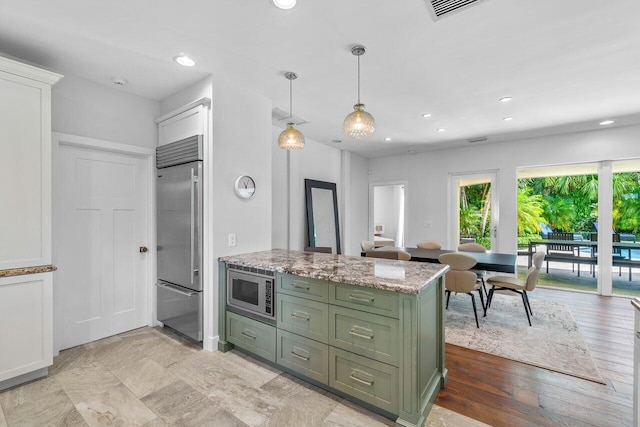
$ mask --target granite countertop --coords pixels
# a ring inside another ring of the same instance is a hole
[[[220,257],[219,260],[227,263],[313,278],[409,294],[417,294],[434,282],[449,269],[447,265],[352,256],[273,249],[274,250]]]
[[[23,267],[10,269],[0,270],[0,277],[7,277],[23,275],[35,274],[51,272],[58,270],[54,265],[42,265],[44,266]]]

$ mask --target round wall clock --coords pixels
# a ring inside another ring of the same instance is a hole
[[[245,199],[249,199],[254,196],[255,190],[255,184],[254,179],[247,175],[242,175],[237,178],[234,189],[237,195],[241,198]]]

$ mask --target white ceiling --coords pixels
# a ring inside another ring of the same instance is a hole
[[[125,77],[130,83],[121,89],[157,101],[209,75],[237,79],[241,84],[273,100],[273,106],[289,111],[288,81],[283,77],[285,71],[295,71],[299,77],[294,83],[294,114],[310,121],[299,128],[309,138],[370,157],[467,145],[466,139],[487,136],[490,143],[518,138],[600,128],[598,121],[614,118],[616,126],[640,123],[640,0],[489,0],[434,23],[424,0],[300,0],[294,9],[282,12],[266,0],[190,0],[185,2],[162,0],[0,0],[0,52],[109,86],[113,76]],[[364,44],[368,51],[361,59],[361,98],[378,123],[375,134],[362,140],[349,139],[342,133],[342,122],[356,101],[356,59],[349,50],[355,44]],[[179,67],[171,58],[184,51],[198,62],[193,69]],[[515,98],[509,103],[497,102],[503,95]],[[421,117],[426,111],[434,115],[429,120]]]

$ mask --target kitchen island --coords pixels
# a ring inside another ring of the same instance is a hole
[[[395,420],[398,426],[422,426],[440,389],[445,386],[447,374],[444,358],[444,325],[443,318],[444,274],[449,268],[444,265],[274,249],[269,251],[223,257],[219,259],[219,350],[224,352],[236,347],[312,383]],[[273,294],[267,298],[274,300],[273,319],[267,319],[227,305],[228,276],[261,273],[273,281]]]

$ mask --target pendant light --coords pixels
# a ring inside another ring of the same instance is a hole
[[[281,149],[290,150],[295,150],[303,148],[305,141],[303,134],[295,128],[295,124],[292,120],[292,81],[298,77],[294,72],[286,72],[285,77],[290,81],[290,113],[289,117],[290,121],[287,125],[287,129],[280,134],[278,140],[278,144]]]
[[[354,111],[347,115],[344,121],[343,128],[346,135],[355,138],[361,138],[371,135],[375,129],[375,121],[372,115],[364,110],[365,105],[360,103],[360,58],[366,51],[364,46],[356,45],[351,50],[352,54],[357,57],[358,63],[358,99],[357,104],[354,105]]]

